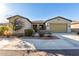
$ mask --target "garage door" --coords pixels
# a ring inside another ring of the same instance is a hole
[[[67,24],[56,23],[52,24],[51,22],[50,27],[51,31],[56,32],[67,32]]]

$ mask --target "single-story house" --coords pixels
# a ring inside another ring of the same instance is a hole
[[[14,16],[6,18],[8,19],[11,26],[13,26],[14,21],[16,20],[16,26],[19,26],[19,24],[21,28],[22,27],[21,29],[15,31],[14,29],[13,32],[14,33],[21,33],[22,34],[23,33],[24,35],[24,30],[27,29],[32,29],[32,23],[28,18],[18,15],[16,15]]]
[[[53,32],[71,32],[71,23],[72,21],[63,17],[59,16],[52,18],[46,21],[45,22],[46,30],[49,30]]]
[[[35,21],[30,21],[29,19],[19,15],[16,15],[14,16],[6,18],[9,20],[10,25],[14,26],[13,25],[14,20],[16,20],[17,18],[16,24],[18,27],[18,24],[23,26],[22,27],[22,28],[16,31],[13,30],[14,33],[24,33],[24,30],[27,29],[33,29],[37,31],[39,30],[37,29],[45,30],[49,30],[53,32],[71,32],[71,23],[72,21],[63,17],[59,16],[55,17],[45,21],[39,21],[41,20]],[[19,24],[19,23],[20,23],[21,24]]]

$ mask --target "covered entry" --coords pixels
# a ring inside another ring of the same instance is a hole
[[[50,27],[51,31],[56,32],[67,32],[67,24],[63,23],[50,23]]]
[[[44,21],[40,21],[42,20],[38,21],[32,21],[33,28],[35,31],[36,32],[39,30],[44,30],[45,28]]]

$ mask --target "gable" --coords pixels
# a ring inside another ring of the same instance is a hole
[[[57,18],[49,21],[48,22],[52,23],[50,22],[55,23],[69,23],[71,22],[60,18]]]
[[[24,19],[31,23],[32,23],[29,19],[19,15],[16,15],[14,16],[6,18],[10,21],[8,22],[13,22],[15,18],[16,19]]]
[[[63,17],[58,16],[58,17],[53,18],[46,21],[45,23],[51,22],[50,23],[52,22],[53,23],[63,23],[61,22],[65,23],[69,23],[72,22],[72,21]]]

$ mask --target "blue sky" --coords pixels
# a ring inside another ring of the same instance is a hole
[[[69,19],[75,20],[79,20],[79,4],[75,3],[7,3],[9,4],[5,4],[7,9],[7,13],[6,11],[5,15],[2,15],[6,17],[10,16],[17,15],[17,14],[28,18],[32,20],[40,20],[44,19],[45,20],[58,16],[62,16]]]

